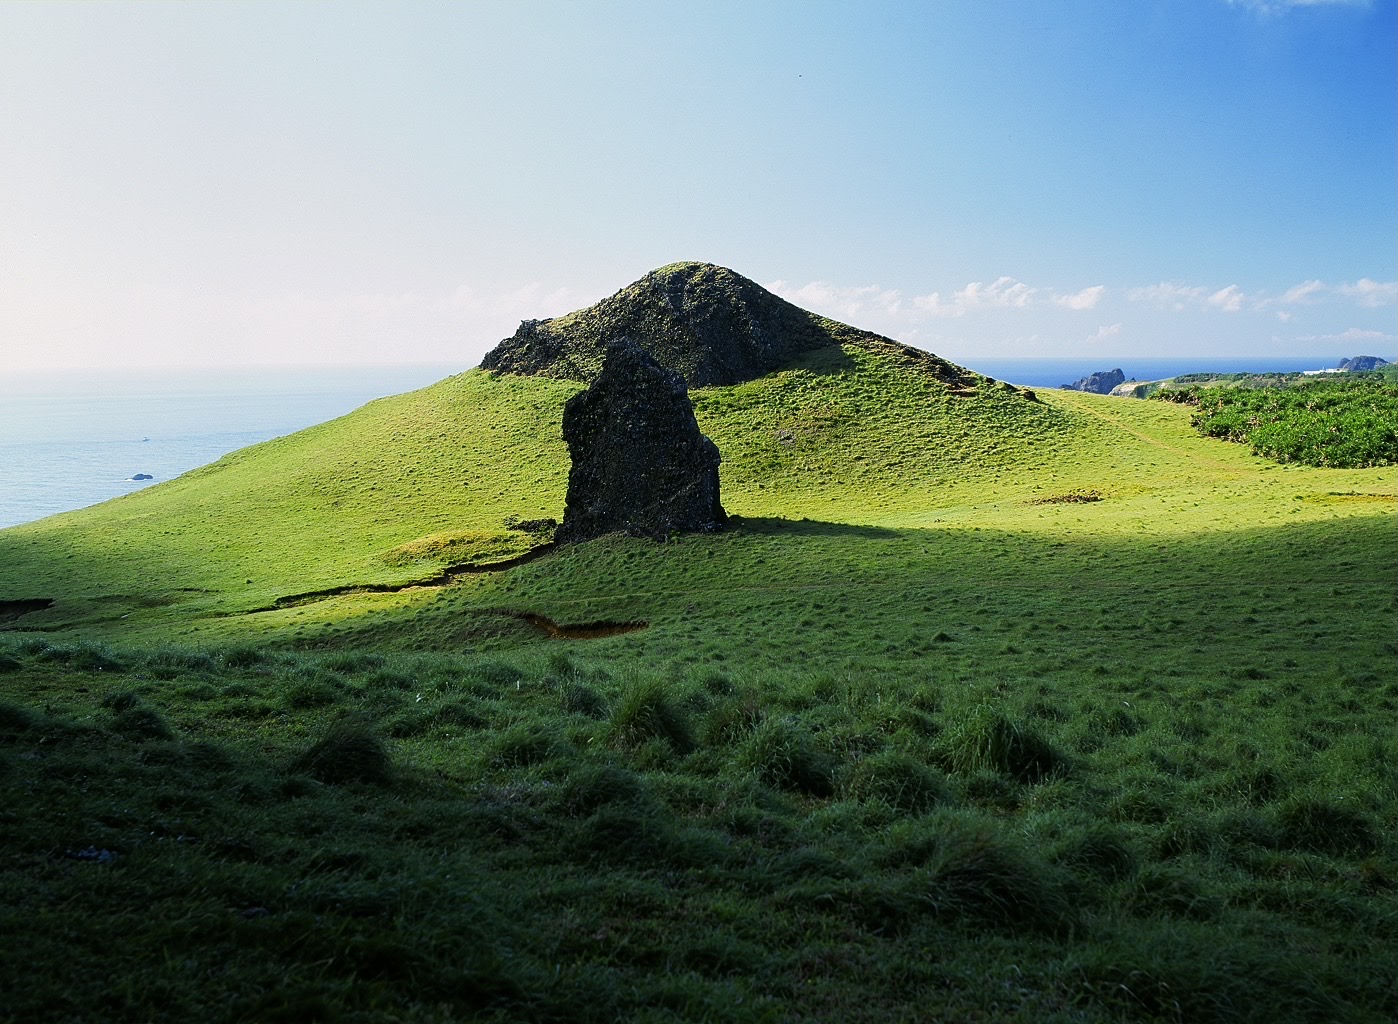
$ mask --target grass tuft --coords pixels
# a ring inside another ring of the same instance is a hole
[[[944,799],[947,793],[945,783],[939,774],[911,754],[897,750],[888,750],[866,757],[856,765],[851,773],[847,786],[849,797],[860,800],[880,799],[898,810],[922,814]]]
[[[665,740],[675,752],[683,754],[691,752],[695,746],[691,725],[683,708],[672,698],[667,687],[657,679],[642,679],[629,684],[623,691],[619,700],[611,715],[611,736],[614,743],[624,747],[638,747],[652,739]]]
[[[987,769],[1008,775],[1022,782],[1035,783],[1064,772],[1067,766],[1066,758],[1037,733],[1008,719],[987,705],[981,705],[951,727],[944,735],[940,750],[940,759],[946,770],[960,774],[970,774]]]
[[[756,729],[740,750],[739,765],[756,773],[763,782],[780,788],[793,790],[819,797],[829,797],[834,791],[834,774],[832,760],[816,748],[810,736],[803,730],[784,721],[766,721]]]
[[[386,746],[374,731],[362,723],[346,719],[332,724],[321,739],[292,761],[289,767],[293,773],[308,775],[321,782],[332,785],[359,783],[382,785],[390,783],[393,777],[393,767]]]

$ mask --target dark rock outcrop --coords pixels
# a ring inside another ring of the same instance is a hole
[[[1080,379],[1074,383],[1061,385],[1061,389],[1079,391],[1105,395],[1110,393],[1117,387],[1126,381],[1125,373],[1119,368],[1108,371],[1100,371]]]
[[[1365,372],[1374,370],[1391,364],[1388,361],[1376,356],[1358,356],[1350,358],[1342,359],[1336,368],[1342,371],[1357,372]]]
[[[933,355],[801,309],[730,269],[691,261],[661,267],[591,307],[549,320],[528,320],[484,357],[480,367],[499,373],[543,376],[589,382],[597,377],[608,341],[627,336],[664,366],[680,374],[689,387],[736,384],[787,366],[803,354],[842,345],[900,354],[922,372],[931,373],[952,387],[974,387],[979,377],[968,370]]]
[[[685,383],[679,373],[665,368],[632,340],[620,339],[608,344],[601,371],[592,385],[569,400],[563,412],[563,434],[572,458],[564,518],[556,533],[559,543],[576,543],[617,531],[659,539],[672,533],[720,529],[726,519],[719,497],[719,451],[712,441],[700,433]]]

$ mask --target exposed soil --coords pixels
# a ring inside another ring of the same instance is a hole
[[[1104,496],[1096,491],[1076,491],[1058,495],[1033,499],[1028,503],[1036,505],[1064,503],[1084,503],[1097,502],[1103,500]]]
[[[648,623],[643,621],[621,622],[602,621],[572,625],[560,624],[541,615],[525,612],[509,612],[510,616],[525,622],[554,639],[593,639],[607,637],[637,631],[648,628]]]
[[[435,576],[402,584],[368,584],[350,585],[280,597],[271,606],[250,610],[254,612],[276,610],[313,603],[333,597],[352,594],[379,593],[395,593],[411,589],[448,586],[462,576],[484,573],[504,571],[535,560],[551,552],[556,546],[552,541],[535,547],[520,555],[500,561],[488,563],[467,563],[447,567]]]
[[[53,598],[36,598],[32,599],[0,600],[0,622],[12,622],[27,614],[49,608],[55,603]]]

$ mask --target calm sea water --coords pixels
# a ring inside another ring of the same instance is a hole
[[[0,529],[97,503],[177,476],[238,449],[343,415],[375,398],[416,389],[463,370],[463,366],[409,366],[180,371],[103,372],[41,371],[0,373]],[[132,480],[137,473],[153,477],[147,481]]]
[[[459,366],[409,366],[190,371],[0,373],[0,529],[96,503],[175,477],[234,450],[340,416],[375,398],[419,388],[465,369]],[[1147,359],[964,360],[965,366],[997,378],[1032,387],[1055,387],[1094,372],[1119,367],[1130,377],[1146,381],[1188,372],[1296,371],[1336,365],[1337,356],[1309,358]],[[136,474],[150,475],[151,481],[133,480]]]

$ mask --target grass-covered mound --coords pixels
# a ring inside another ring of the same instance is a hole
[[[579,385],[542,377],[495,375],[477,369],[408,395],[377,401],[346,417],[241,451],[176,480],[99,506],[0,532],[0,599],[56,598],[54,607],[25,621],[43,627],[80,624],[127,633],[144,621],[166,630],[232,613],[273,607],[286,598],[342,589],[385,589],[438,578],[446,568],[502,564],[541,545],[539,533],[519,526],[562,516],[569,461],[560,428],[562,405]],[[966,494],[1019,458],[1042,458],[1070,436],[1074,417],[982,377],[973,389],[947,382],[904,349],[833,349],[813,353],[788,370],[737,387],[698,389],[693,395],[702,430],[721,447],[724,504],[741,515],[792,514],[871,521],[900,508],[926,508]]]
[[[1151,397],[1192,406],[1191,422],[1203,435],[1248,444],[1256,454],[1282,461],[1322,467],[1353,468],[1388,465],[1398,462],[1398,382],[1379,374],[1282,380],[1270,386],[1258,386],[1252,378],[1229,386],[1197,386],[1164,388]]]
[[[593,306],[548,320],[524,322],[516,333],[486,355],[481,367],[497,372],[551,377],[589,383],[598,375],[607,343],[622,336],[636,342],[665,366],[680,373],[690,387],[729,385],[751,380],[787,366],[805,354],[840,346],[904,350],[948,381],[963,386],[975,385],[976,376],[963,368],[872,333],[834,321],[795,306],[732,270],[706,263],[684,262],[660,267]]]

